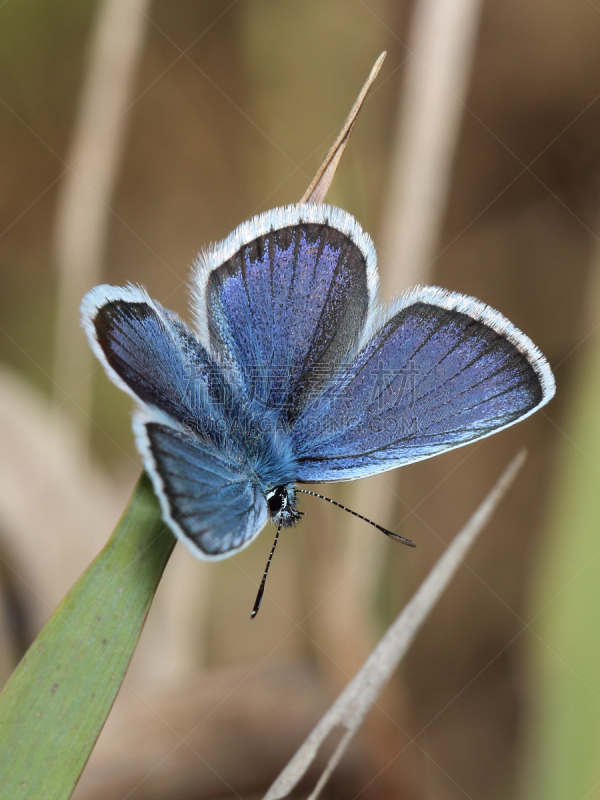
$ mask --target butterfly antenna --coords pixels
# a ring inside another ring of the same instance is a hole
[[[281,524],[278,524],[277,530],[274,541],[265,569],[257,595],[253,609],[251,613],[251,619],[255,618],[260,608],[265,587],[268,572],[281,530]]]
[[[320,499],[325,500],[364,521],[368,523],[389,537],[394,539],[404,544],[412,547],[416,547],[416,544],[412,541],[401,536],[379,525],[371,520],[352,510],[335,501],[330,498],[309,490],[296,487],[296,491],[316,497]]]

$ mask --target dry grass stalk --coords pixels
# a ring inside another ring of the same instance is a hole
[[[367,80],[357,98],[336,140],[328,152],[309,186],[299,202],[305,203],[323,203],[336,171],[349,140],[357,118],[368,93],[376,78],[387,55],[384,50],[376,61]]]
[[[129,118],[128,112],[137,65],[142,51],[147,23],[146,10],[151,0],[138,0],[136,4],[117,0],[105,0],[100,6],[89,49],[87,70],[83,82],[73,137],[66,159],[68,166],[59,194],[54,237],[54,246],[58,275],[58,300],[55,336],[55,379],[62,399],[62,392],[71,393],[91,371],[92,356],[83,335],[79,335],[79,305],[82,295],[101,279],[101,271],[111,213],[110,207],[116,187]],[[81,409],[81,425],[85,428],[90,407],[91,389],[88,380],[78,388],[77,402]]]
[[[420,0],[414,9],[408,42],[409,55],[396,126],[396,134],[382,236],[382,251],[389,263],[383,276],[386,293],[393,295],[416,283],[428,280],[445,212],[454,156],[466,99],[477,37],[481,0]]]

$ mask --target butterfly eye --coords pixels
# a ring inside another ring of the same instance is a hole
[[[287,497],[284,490],[282,488],[278,487],[267,494],[266,498],[270,514],[275,515],[281,511],[287,504]]]

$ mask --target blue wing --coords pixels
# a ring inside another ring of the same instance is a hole
[[[530,340],[497,312],[474,299],[432,287],[423,287],[406,296],[399,310],[380,328],[348,368],[341,371],[312,401],[296,424],[293,433],[295,455],[298,459],[298,481],[309,482],[349,480],[401,466],[477,440],[523,419],[548,401],[554,393],[554,380],[548,363]]]
[[[356,351],[376,282],[375,255],[370,239],[350,216],[338,209],[305,204],[271,211],[246,223],[206,256],[204,270],[197,274],[199,317],[206,315],[212,349],[236,366],[244,377],[246,401],[250,400],[269,408],[281,409],[283,417],[294,418],[302,407],[306,395],[312,393],[325,383],[331,371]]]
[[[166,414],[173,419],[200,432],[215,432],[219,430],[218,422],[222,417],[227,391],[222,372],[175,314],[166,310],[149,298],[145,292],[134,287],[97,286],[87,294],[82,303],[82,315],[83,325],[93,350],[114,382],[137,400]]]
[[[242,548],[256,536],[267,520],[267,503],[256,478],[250,478],[248,460],[229,431],[235,412],[222,371],[176,316],[151,300],[143,291],[132,287],[99,286],[86,295],[82,304],[83,324],[91,344],[113,381],[140,402],[142,410],[133,418],[136,442],[160,503],[165,521],[179,538],[199,557],[211,559],[223,558]]]
[[[214,560],[227,557],[249,544],[264,526],[268,518],[267,505],[264,495],[248,475],[247,466],[241,459],[235,458],[227,448],[216,446],[189,432],[151,421],[139,413],[134,420],[135,439],[143,457],[145,467],[152,480],[155,492],[160,502],[165,522],[197,557]]]

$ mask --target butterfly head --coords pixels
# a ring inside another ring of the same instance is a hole
[[[287,527],[295,525],[300,519],[303,514],[296,509],[296,490],[292,484],[275,486],[267,490],[265,497],[266,497],[270,520],[274,524],[278,526]]]

